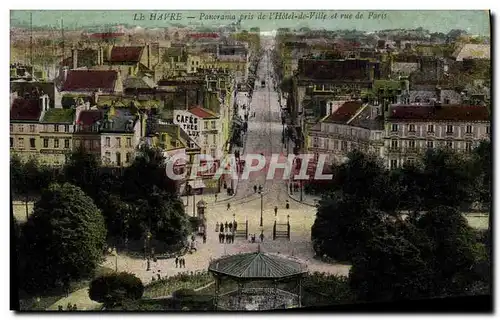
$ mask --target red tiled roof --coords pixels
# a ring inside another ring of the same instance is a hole
[[[209,110],[201,107],[200,106],[196,106],[189,109],[189,111],[194,115],[201,118],[216,118],[217,116],[216,114]]]
[[[351,101],[345,103],[341,106],[332,114],[327,118],[323,121],[326,122],[342,122],[344,123],[351,119],[362,106],[362,102],[355,101]]]
[[[406,121],[475,121],[489,121],[489,114],[487,108],[483,106],[455,105],[443,105],[439,107],[427,106],[399,105],[391,108],[389,120]]]
[[[88,126],[92,125],[103,118],[103,112],[99,110],[83,110],[85,111],[81,111],[81,112],[78,119],[77,118],[77,123],[81,125]]]
[[[124,47],[113,47],[111,53],[110,58],[110,62],[116,63],[129,62],[139,62],[140,60],[143,49],[143,47],[126,46]]]
[[[118,77],[118,72],[111,70],[69,70],[66,81],[64,83],[62,91],[88,91],[100,89],[104,90],[113,91],[114,89],[115,83]]]
[[[18,98],[13,101],[13,103],[10,114],[10,120],[27,121],[38,121],[41,115],[42,110],[41,105],[41,101],[38,99],[32,99]]]

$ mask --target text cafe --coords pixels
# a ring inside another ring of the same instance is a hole
[[[199,128],[200,122],[198,117],[194,115],[189,112],[182,111],[180,110],[176,110],[175,112],[174,119],[174,123],[180,126],[189,136],[193,138],[197,138],[200,136],[199,133]]]

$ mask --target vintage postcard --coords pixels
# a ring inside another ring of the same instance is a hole
[[[366,310],[384,303],[389,311],[425,311],[428,305],[459,311],[468,308],[493,308],[484,300],[473,300],[491,296],[491,186],[492,182],[491,115],[491,43],[489,11],[337,11],[333,10],[273,11],[83,11],[10,11],[10,169],[12,236],[12,309],[26,311],[257,311],[283,309]]]

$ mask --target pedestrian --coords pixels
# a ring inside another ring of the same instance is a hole
[[[254,191],[255,194],[257,191],[257,187],[255,184],[253,187]]]
[[[225,225],[226,232],[228,229],[228,223],[226,220]]]
[[[233,226],[232,222],[229,222],[228,226],[229,228],[229,232],[232,232],[233,230]]]
[[[258,188],[259,190],[260,193],[262,190],[262,186],[260,184]]]
[[[222,234],[220,232],[219,235],[219,243],[221,243]]]
[[[235,237],[234,233],[233,235],[232,233],[231,238],[232,243],[234,243]]]
[[[185,259],[182,257],[181,256],[180,262],[180,266],[181,268],[185,267]]]
[[[223,233],[221,233],[221,243],[224,243],[225,239],[225,234]]]
[[[237,231],[237,223],[238,222],[234,221],[234,231]]]
[[[289,209],[290,205],[289,206],[289,202],[290,201],[286,200],[286,209]]]
[[[179,261],[179,257],[177,256],[175,260],[176,269],[177,267],[178,269]]]
[[[219,222],[216,223],[215,231],[216,233],[219,232]]]
[[[230,209],[230,203],[228,203],[227,206],[227,211],[231,210]]]
[[[275,217],[277,215],[278,207],[276,206],[274,207]]]
[[[207,238],[205,232],[203,235],[203,242],[205,245]]]
[[[220,232],[223,233],[224,231],[224,225],[221,221],[220,228]]]
[[[261,232],[260,237],[261,242],[263,242],[264,238],[264,234],[262,233]]]

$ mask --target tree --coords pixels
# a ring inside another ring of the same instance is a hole
[[[144,292],[144,286],[141,280],[131,273],[124,272],[120,273],[115,273],[98,277],[91,282],[89,289],[89,297],[93,300],[102,303],[107,307],[112,307],[122,302],[130,300],[139,300],[142,296]]]
[[[467,290],[477,278],[474,272],[474,266],[480,261],[486,259],[486,252],[483,245],[477,242],[476,235],[461,212],[455,208],[450,206],[440,206],[425,213],[415,221],[415,226],[430,240],[422,251],[428,252],[423,257],[432,269],[434,289],[438,294],[461,293],[466,292]],[[425,242],[419,241],[414,241],[414,245],[423,247]]]
[[[102,255],[106,237],[106,231],[102,215],[91,198],[85,195],[81,189],[66,182],[64,185],[54,184],[42,192],[41,199],[35,204],[34,211],[23,228],[24,242],[23,247],[28,260],[23,272],[26,277],[25,282],[26,287],[30,289],[44,289],[61,284],[68,285],[71,280],[78,279],[92,275],[98,265],[102,260]]]
[[[351,195],[336,193],[329,198],[325,198],[320,201],[315,221],[312,227],[311,234],[314,249],[317,255],[321,256],[324,255],[342,261],[350,260],[357,251],[360,244],[369,239],[378,231],[376,227],[380,224],[385,214],[377,210],[372,207],[366,202]]]
[[[422,184],[420,188],[422,192],[420,198],[425,199],[422,203],[422,209],[429,209],[440,205],[449,206],[460,206],[471,203],[474,198],[474,192],[473,163],[464,157],[451,151],[440,149],[435,150],[429,150],[425,155],[423,159],[422,179],[421,180]]]
[[[362,252],[354,257],[352,267],[349,273],[349,280],[351,288],[354,292],[359,300],[364,301],[392,301],[402,299],[409,299],[427,296],[429,289],[429,269],[420,255],[418,248],[405,238],[389,234],[372,238],[364,247]]]
[[[177,197],[173,197],[171,194],[163,192],[160,190],[156,190],[147,198],[147,203],[144,209],[139,211],[142,219],[142,223],[146,230],[150,231],[155,239],[163,242],[168,245],[174,245],[180,243],[184,243],[191,231],[189,220],[184,211],[184,206],[182,201]]]
[[[97,194],[100,189],[100,162],[97,156],[86,151],[84,148],[80,147],[70,155],[64,167],[64,172],[65,180],[70,183],[79,187],[95,201],[98,199]]]
[[[29,209],[28,205],[33,194],[39,192],[42,187],[44,187],[44,183],[45,179],[43,179],[38,161],[36,158],[32,157],[24,164],[16,154],[11,157],[11,186],[16,194],[22,195],[25,203],[26,213],[26,220],[29,216]]]
[[[177,194],[177,186],[176,182],[167,176],[165,158],[162,151],[157,148],[153,148],[145,145],[140,147],[132,165],[125,170],[122,189],[123,198],[132,200],[137,199],[147,199],[147,197],[153,193],[153,189],[157,188],[160,190],[173,195]]]
[[[357,198],[361,201],[368,202],[372,207],[376,207],[382,210],[390,212],[395,210],[398,205],[398,199],[394,187],[390,182],[388,173],[381,162],[376,158],[365,154],[360,151],[356,150],[347,155],[348,161],[335,168],[333,183],[332,187],[342,191],[343,194],[352,196]]]

